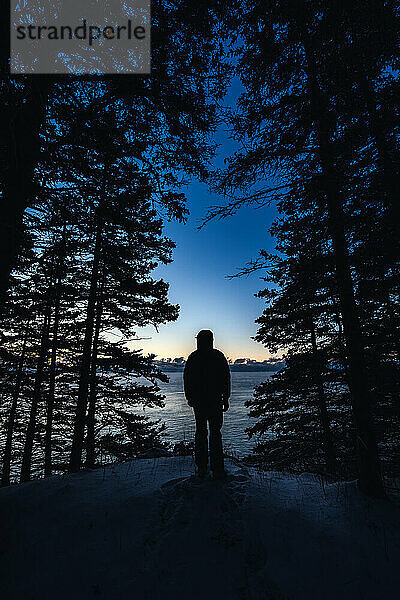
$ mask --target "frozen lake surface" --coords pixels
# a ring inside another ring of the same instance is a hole
[[[224,424],[222,430],[224,446],[225,450],[238,456],[244,456],[250,453],[254,441],[248,439],[245,429],[255,421],[247,416],[248,410],[244,405],[245,401],[252,397],[254,387],[271,376],[272,372],[231,372],[232,390],[229,409],[224,415]],[[194,439],[194,421],[193,410],[187,405],[183,390],[183,373],[168,373],[170,383],[160,385],[165,398],[165,409],[146,409],[146,415],[153,419],[158,418],[165,422],[167,429],[167,441],[172,443],[184,440],[190,441]]]

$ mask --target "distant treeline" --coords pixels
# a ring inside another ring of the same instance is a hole
[[[256,364],[230,364],[229,367],[232,372],[275,372],[284,366],[284,362],[277,361],[272,364],[254,363]],[[154,361],[157,365],[162,371],[166,373],[171,372],[180,372],[184,370],[185,363],[170,363],[159,361]]]

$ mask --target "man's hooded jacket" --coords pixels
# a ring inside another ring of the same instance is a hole
[[[204,335],[199,334],[197,338],[197,350],[191,353],[186,363],[184,371],[184,390],[187,401],[190,406],[214,406],[229,398],[230,394],[230,369],[224,354],[220,351],[213,348],[213,340],[212,333],[204,331]]]

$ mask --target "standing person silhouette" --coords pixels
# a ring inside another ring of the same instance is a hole
[[[209,330],[202,330],[197,335],[197,350],[191,353],[186,363],[184,371],[184,392],[189,406],[193,407],[196,422],[195,445],[195,459],[198,476],[203,477],[207,474],[208,462],[208,435],[207,422],[210,430],[210,464],[214,479],[221,479],[225,477],[222,443],[221,429],[223,421],[223,413],[229,409],[230,386],[230,371],[227,360],[222,352],[213,348],[213,333]]]

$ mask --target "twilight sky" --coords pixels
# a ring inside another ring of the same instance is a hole
[[[190,214],[187,224],[166,223],[165,233],[176,242],[173,264],[156,269],[154,276],[163,278],[170,283],[170,302],[181,305],[178,321],[159,327],[159,334],[151,326],[139,331],[140,336],[152,338],[131,345],[135,348],[141,347],[146,352],[154,352],[159,357],[186,357],[195,347],[195,336],[200,329],[207,328],[214,332],[216,346],[232,359],[244,357],[262,360],[271,356],[263,346],[250,339],[256,332],[257,327],[254,321],[263,311],[263,302],[253,296],[263,285],[259,274],[228,280],[226,276],[233,273],[252,258],[256,258],[260,249],[273,250],[273,240],[267,230],[276,214],[275,207],[260,209],[243,208],[238,214],[222,221],[213,221],[200,231],[196,229],[208,206],[223,203],[219,197],[210,193],[207,186],[194,181],[188,188],[188,206]],[[234,151],[234,143],[228,139],[226,132],[222,129],[215,136],[220,147],[216,164],[223,167],[223,159]],[[225,103],[233,105],[240,90],[237,84],[232,86]]]

